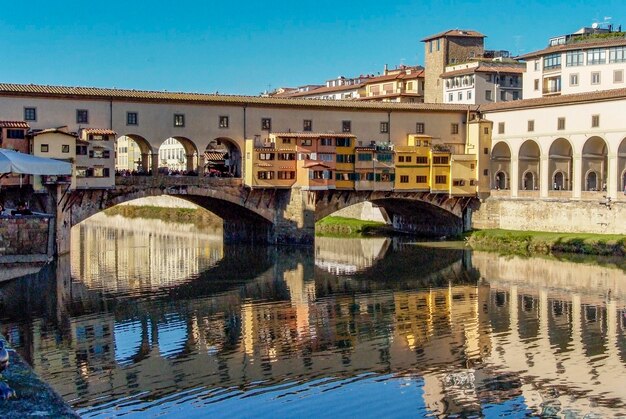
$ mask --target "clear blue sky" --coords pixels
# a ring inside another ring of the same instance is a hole
[[[423,37],[451,28],[475,29],[487,35],[486,44],[487,49],[507,49],[514,53],[524,53],[545,47],[548,37],[572,31],[610,16],[615,26],[622,24],[626,30],[626,0],[585,1],[561,0],[497,1],[407,0],[385,1],[361,0],[357,2],[321,0],[265,1],[155,1],[108,0],[94,1],[4,0],[0,20],[0,50],[3,56],[0,82],[109,87],[178,91],[213,92],[255,95],[268,88],[316,83],[342,75],[351,76],[382,71],[384,64],[423,64]]]

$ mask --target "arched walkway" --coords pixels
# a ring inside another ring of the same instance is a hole
[[[532,140],[527,140],[520,147],[518,155],[518,171],[520,182],[520,190],[532,190],[539,189],[539,183],[537,175],[540,171],[540,149],[537,143]]]
[[[153,150],[149,142],[142,136],[134,134],[125,134],[117,138],[116,143],[116,170],[121,171],[139,172],[147,174],[155,165],[152,161],[154,154]]]
[[[591,137],[584,144],[582,152],[582,179],[583,183],[582,187],[584,191],[598,191],[606,188],[607,160],[608,151],[606,142],[601,137]]]
[[[573,156],[572,147],[568,140],[561,138],[557,138],[551,145],[549,151],[549,158],[548,169],[552,179],[552,183],[548,186],[550,190],[571,190],[571,186],[573,169],[572,167],[573,161]]]
[[[491,171],[494,175],[491,187],[494,189],[509,189],[509,185],[511,160],[511,152],[509,146],[504,142],[499,142],[492,148],[491,159]]]
[[[618,184],[621,191],[626,195],[626,137],[620,144],[617,155],[618,165],[618,173],[620,177]]]
[[[226,137],[220,137],[210,141],[205,150],[204,155],[203,172],[205,176],[234,177],[240,178],[242,171],[242,153],[235,141]]]
[[[176,136],[166,139],[159,148],[159,171],[165,174],[169,173],[192,174],[198,174],[199,161],[198,150],[194,142],[185,137]]]

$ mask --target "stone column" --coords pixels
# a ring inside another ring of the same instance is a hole
[[[510,182],[511,197],[515,199],[518,195],[519,185],[519,155],[511,156],[511,157]]]
[[[542,154],[540,161],[539,175],[540,177],[540,198],[547,198],[550,184],[549,167],[549,157]]]
[[[299,189],[301,188],[292,188],[281,195],[280,199],[277,203],[276,219],[274,224],[276,244],[313,244],[315,235],[315,192]]]
[[[150,162],[149,164],[150,153],[141,153],[141,161],[142,169],[147,173],[150,169]]]
[[[573,170],[572,176],[573,180],[572,187],[572,198],[580,200],[581,199],[582,183],[582,157],[580,153],[576,153],[573,157]]]
[[[607,189],[606,193],[608,198],[617,199],[618,190],[620,185],[619,179],[618,168],[618,158],[616,153],[612,153],[607,156],[608,167],[606,181],[607,185]]]
[[[151,156],[151,165],[152,175],[154,176],[158,176],[159,158],[159,154],[157,153],[152,153]]]
[[[64,185],[58,185],[56,192],[56,251],[59,256],[70,252],[71,238],[70,234],[71,230],[71,219],[72,207],[70,206],[63,212],[63,204],[59,201],[63,198],[65,190],[68,186]],[[70,199],[67,195],[65,198]]]
[[[196,154],[186,154],[186,169],[188,172],[193,171],[197,171],[197,166],[194,161],[195,155]]]

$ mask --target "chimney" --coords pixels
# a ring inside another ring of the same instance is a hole
[[[388,66],[386,63],[384,66],[384,75],[387,75],[388,73]]]

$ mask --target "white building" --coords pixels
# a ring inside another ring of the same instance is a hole
[[[621,88],[625,86],[624,79],[624,71],[626,67],[626,32],[613,32],[609,29],[591,28],[583,28],[575,33],[551,38],[547,48],[521,56],[527,63],[527,69],[524,78],[524,98],[529,99],[556,95],[581,93]]]
[[[184,148],[180,142],[173,138],[168,138],[161,146],[159,149],[159,167],[165,167],[171,170],[176,170],[183,171],[187,169],[187,159]]]
[[[495,103],[522,99],[523,73],[526,65],[510,60],[504,62],[478,60],[461,64],[447,66],[445,72],[441,75],[444,103],[469,104]]]

